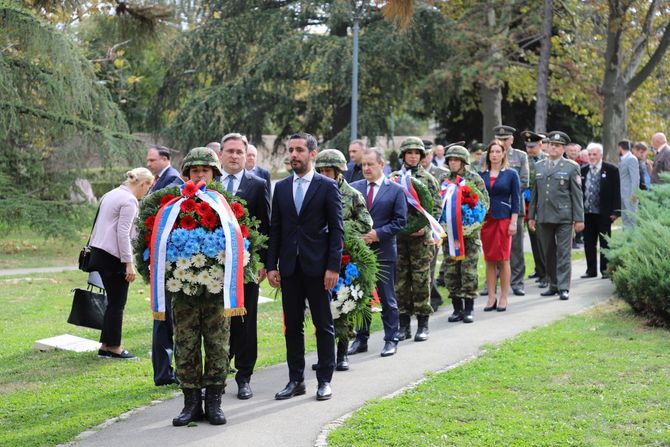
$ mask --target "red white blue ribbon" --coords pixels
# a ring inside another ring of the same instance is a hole
[[[402,174],[394,179],[403,188],[408,203],[412,206],[428,220],[431,231],[431,237],[438,245],[446,235],[442,227],[434,217],[427,211],[422,206],[417,192],[412,183],[411,172],[403,167]]]
[[[442,197],[442,210],[440,222],[445,223],[447,234],[449,254],[454,259],[461,260],[465,258],[464,245],[464,238],[462,224],[462,198],[461,187],[466,184],[465,179],[458,176],[453,182],[447,179],[442,183],[440,193]]]
[[[195,196],[209,204],[218,215],[222,224],[222,228],[226,242],[225,250],[224,285],[222,292],[224,304],[224,315],[229,316],[243,315],[247,312],[244,307],[244,242],[238,222],[225,198],[218,191],[206,190],[205,183],[201,181],[197,186],[198,190]],[[167,245],[171,232],[180,212],[180,204],[188,198],[181,196],[173,199],[160,209],[156,217],[149,247],[150,251],[150,286],[152,311],[155,320],[165,320],[166,301],[165,296],[165,273]]]

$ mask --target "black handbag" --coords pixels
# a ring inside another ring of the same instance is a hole
[[[91,252],[90,241],[93,229],[97,220],[98,215],[100,210],[100,206],[99,206],[94,219],[89,238],[85,246],[81,250],[79,256],[78,262],[78,266],[79,270],[89,273],[94,270],[91,261]]]
[[[103,293],[97,293],[93,291],[93,287],[89,285],[88,289],[84,289],[76,288],[72,290],[74,293],[71,310],[67,322],[74,325],[101,330],[103,326],[104,316],[107,306],[107,297],[103,289],[99,290]]]

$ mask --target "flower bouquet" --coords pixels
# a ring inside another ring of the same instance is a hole
[[[156,319],[164,318],[165,304],[165,290],[173,296],[178,295],[189,297],[211,294],[222,294],[226,309],[225,313],[230,316],[244,314],[243,283],[255,280],[260,264],[258,250],[264,246],[266,237],[258,233],[259,222],[248,214],[244,201],[223,191],[220,184],[212,182],[207,189],[203,181],[196,185],[190,181],[183,186],[159,190],[142,200],[137,225],[138,235],[134,242],[137,269],[145,280],[151,284],[152,309]]]
[[[481,229],[487,210],[480,196],[482,193],[475,187],[470,185],[465,178],[458,176],[452,181],[448,179],[442,183],[440,193],[442,197],[442,212],[439,222],[444,224],[448,238],[450,255],[457,259],[464,259],[464,248],[463,237],[474,235]]]
[[[351,234],[345,234],[344,248],[339,279],[332,291],[333,295],[331,306],[335,327],[336,336],[347,338],[351,336],[351,331],[354,326],[360,327],[369,316],[370,312],[370,301],[373,295],[379,270],[375,254],[361,239]]]
[[[433,197],[428,187],[418,178],[411,176],[405,179],[400,171],[397,175],[393,175],[388,179],[403,186],[403,181],[411,183],[411,188],[416,197],[417,202],[429,213],[433,211],[434,202]],[[407,222],[405,226],[398,235],[408,236],[429,225],[429,221],[426,215],[413,206],[409,206],[407,214]],[[404,189],[408,189],[410,185],[406,184]]]

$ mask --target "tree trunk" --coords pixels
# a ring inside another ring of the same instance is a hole
[[[538,68],[536,99],[535,132],[545,134],[547,130],[548,102],[548,89],[549,65],[551,50],[551,39],[553,19],[553,0],[544,0],[543,23],[543,30]]]
[[[483,124],[482,141],[485,145],[492,140],[494,136],[493,129],[494,127],[502,124],[501,110],[502,96],[502,90],[499,84],[498,86],[491,88],[486,86],[482,84],[480,86],[481,108],[481,112],[483,116]]]
[[[603,119],[602,142],[604,150],[604,160],[617,164],[619,159],[617,143],[627,136],[627,119],[626,90],[623,82],[619,79],[615,88],[610,91],[605,91],[603,95],[604,102]]]

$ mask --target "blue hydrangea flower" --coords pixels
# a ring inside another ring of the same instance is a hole
[[[249,240],[245,238],[244,241],[244,250],[247,251],[248,251],[250,245],[250,241]]]
[[[186,244],[181,251],[180,256],[185,258],[189,258],[201,251],[200,248],[200,244],[195,241],[191,240],[189,240]]]
[[[175,262],[179,256],[179,253],[176,247],[172,244],[168,243],[166,251],[166,259],[171,262]]]
[[[202,227],[199,227],[194,229],[189,232],[189,239],[194,241],[200,244],[202,243],[207,233]]]
[[[185,244],[189,238],[189,233],[186,229],[178,228],[173,231],[170,236],[170,241],[174,244],[176,248],[181,249]]]
[[[331,289],[332,292],[336,294],[338,293],[340,289],[344,284],[345,283],[342,277],[339,277],[337,282],[335,286]]]

